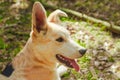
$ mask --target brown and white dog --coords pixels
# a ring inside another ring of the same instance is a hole
[[[39,2],[35,2],[33,6],[32,15],[32,30],[29,38],[25,46],[21,51],[13,60],[11,64],[14,70],[12,74],[8,77],[4,76],[5,75],[0,75],[0,80],[61,80],[58,74],[57,69],[57,64],[60,63],[64,64],[69,67],[72,68],[73,68],[77,71],[79,71],[79,67],[75,60],[75,58],[77,58],[81,57],[85,54],[86,50],[86,49],[80,46],[71,39],[70,34],[64,27],[59,25],[60,22],[59,17],[60,16],[66,16],[68,15],[64,12],[60,10],[57,10],[50,14],[48,18],[47,18],[45,9],[44,8]]]

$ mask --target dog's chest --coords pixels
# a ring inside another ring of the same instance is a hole
[[[48,70],[50,69],[41,68],[35,67],[37,68],[33,68],[29,69],[29,68],[24,70],[25,74],[24,76],[26,80],[60,80],[56,72],[54,71]]]

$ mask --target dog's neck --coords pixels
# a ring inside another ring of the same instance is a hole
[[[47,68],[52,69],[56,68],[56,63],[57,65],[56,61],[50,60],[52,61],[48,60],[51,58],[47,59],[42,57],[42,54],[40,59],[40,55],[39,57],[35,56],[36,52],[36,51],[31,48],[33,47],[32,42],[30,38],[27,43],[21,52],[14,58],[13,62],[12,62],[15,69],[24,68],[31,68],[37,66],[37,67],[41,66],[39,67],[43,67]]]
[[[26,45],[23,49],[14,59],[12,63],[15,70],[15,72],[19,72],[18,71],[23,73],[25,77],[26,80],[38,80],[40,78],[43,80],[49,80],[53,79],[51,80],[56,80],[56,78],[58,78],[56,70],[57,68],[57,62],[53,60],[50,60],[50,58],[41,58],[44,56],[40,55],[42,56],[35,56],[36,52],[37,51],[32,49],[34,49],[32,44],[31,39],[29,39]],[[50,77],[43,76],[45,75],[43,74],[50,75]],[[20,76],[21,76],[21,74],[17,74]],[[54,77],[55,76],[57,77]]]

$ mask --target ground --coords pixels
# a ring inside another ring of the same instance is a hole
[[[86,22],[82,19],[80,19],[70,14],[68,18],[62,18],[63,22],[61,25],[67,26],[67,28],[71,33],[72,38],[79,44],[87,48],[88,50],[85,56],[79,59],[79,63],[81,70],[81,72],[77,72],[72,69],[70,69],[62,76],[62,80],[119,80],[120,76],[120,68],[119,64],[120,56],[120,35],[111,33],[111,32],[107,30],[105,26],[98,24],[90,22]],[[10,62],[14,57],[24,46],[26,42],[29,37],[29,35],[31,28],[31,11],[32,5],[35,0],[31,0],[26,2],[21,2],[21,4],[16,4],[16,2],[12,1],[4,0],[0,1],[0,70],[2,70],[7,62]],[[86,0],[73,0],[68,0],[70,1],[64,0],[65,1],[57,0],[59,1],[54,0],[48,1],[50,0],[42,0],[42,1],[52,5],[72,9],[100,19],[115,23],[116,25],[120,25],[120,7],[120,0],[114,0],[108,1],[110,0],[102,0],[104,1],[98,0],[90,0],[92,1]],[[49,13],[54,10],[52,9],[46,8],[48,13]]]

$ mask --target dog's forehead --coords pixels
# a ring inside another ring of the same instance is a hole
[[[70,32],[63,26],[56,24],[51,24],[51,26],[50,26],[55,34],[56,33],[66,36],[69,36],[70,34]]]
[[[58,32],[60,32],[64,34],[69,34],[69,31],[63,26],[58,26],[57,30],[58,28]]]

